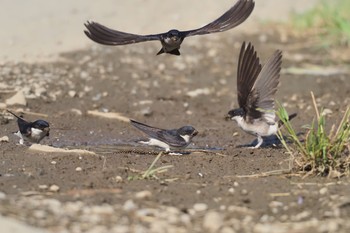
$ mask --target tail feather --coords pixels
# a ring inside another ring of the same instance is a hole
[[[294,114],[290,114],[288,117],[288,121],[289,121],[296,117],[297,115],[297,113],[292,113]],[[284,124],[282,120],[279,120],[278,123],[278,127],[282,127]]]

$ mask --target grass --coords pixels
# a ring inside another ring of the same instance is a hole
[[[292,23],[293,27],[299,31],[304,34],[306,30],[313,31],[320,37],[322,45],[328,47],[332,45],[343,45],[350,46],[350,0],[337,0],[331,1],[323,0],[312,9],[300,14],[296,14],[292,15]]]
[[[348,106],[338,126],[333,125],[328,133],[326,130],[326,118],[325,114],[319,112],[313,93],[311,94],[316,117],[310,125],[306,127],[307,131],[303,140],[299,139],[298,135],[291,124],[288,119],[288,114],[284,107],[279,104],[279,108],[276,114],[281,119],[284,124],[285,135],[287,135],[287,140],[283,135],[281,130],[278,131],[277,135],[283,145],[290,154],[296,158],[301,154],[301,160],[296,160],[299,167],[306,171],[314,172],[321,175],[331,175],[338,174],[338,176],[345,174],[349,175],[350,165],[350,157],[349,153],[350,147],[350,109]],[[287,143],[288,139],[291,143],[291,145]]]
[[[128,180],[138,180],[151,179],[155,179],[159,180],[158,174],[166,172],[168,169],[173,167],[173,165],[168,165],[159,167],[155,167],[155,166],[157,162],[163,154],[161,151],[153,161],[146,171],[143,171],[136,175],[130,176],[129,175]]]

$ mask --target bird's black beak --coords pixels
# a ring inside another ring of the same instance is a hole
[[[228,113],[225,117],[226,122],[227,121],[232,119],[230,118],[233,117],[229,114]]]

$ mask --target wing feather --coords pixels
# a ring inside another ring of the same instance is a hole
[[[183,147],[187,145],[187,144],[183,138],[177,134],[177,129],[170,130],[166,130],[150,126],[136,121],[131,119],[130,121],[132,125],[143,132],[151,138],[153,138],[161,141],[164,142],[173,147]]]
[[[189,36],[200,35],[219,32],[225,31],[233,28],[244,22],[250,15],[254,9],[255,3],[253,0],[239,0],[237,3],[221,16],[217,19],[210,23],[200,28],[192,30],[182,32],[185,36]]]
[[[267,121],[271,122],[275,122],[275,113],[274,111],[275,101],[274,97],[277,91],[277,87],[279,83],[279,80],[282,62],[282,53],[280,50],[276,50],[273,55],[269,58],[267,62],[263,67],[254,85],[253,90],[257,93],[259,97],[257,101],[254,105],[259,109],[263,109],[262,115]]]
[[[250,107],[252,95],[252,90],[255,82],[261,70],[261,66],[260,61],[253,46],[252,46],[250,42],[246,48],[245,41],[242,45],[239,57],[237,73],[237,91],[239,107],[244,109],[246,113],[251,109],[251,105]]]
[[[106,45],[123,45],[142,42],[147,41],[155,40],[159,40],[162,34],[150,35],[140,35],[123,32],[116,30],[111,29],[96,22],[90,21],[89,21],[84,24],[87,29],[84,32],[88,38],[89,37],[92,40],[98,43]]]

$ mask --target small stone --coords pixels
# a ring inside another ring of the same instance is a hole
[[[242,195],[247,195],[248,193],[249,192],[245,189],[244,188],[241,192]]]
[[[41,190],[45,190],[48,189],[48,185],[40,185],[37,187]]]
[[[234,194],[235,190],[235,189],[231,187],[231,189],[230,187],[228,191],[230,194]]]
[[[71,90],[68,92],[68,94],[71,98],[75,97],[77,93],[75,92],[77,91]]]
[[[146,190],[142,191],[141,191],[135,194],[135,198],[140,199],[147,199],[151,197],[152,197],[152,193],[150,191]]]
[[[49,191],[54,192],[58,192],[60,188],[59,186],[55,185],[51,185],[49,189]]]
[[[0,138],[0,142],[9,142],[9,137],[8,136],[4,136]]]
[[[2,200],[6,198],[6,194],[2,192],[0,192],[0,200]]]
[[[51,161],[52,166],[53,165],[57,164],[57,162],[55,161]]]
[[[152,109],[149,107],[148,107],[141,109],[140,112],[143,116],[151,116],[153,113]]]
[[[11,105],[9,106],[16,105],[21,105],[25,106],[27,104],[23,91],[18,91],[16,94],[5,101],[7,105]]]
[[[130,199],[128,200],[124,203],[123,208],[124,210],[129,212],[130,211],[136,210],[137,209],[137,205],[133,202],[134,201]]]
[[[199,212],[204,211],[208,209],[208,205],[204,203],[197,203],[193,205],[193,209],[197,212]]]
[[[82,168],[80,167],[76,167],[75,171],[80,172],[78,171],[82,171]]]
[[[77,115],[81,116],[82,115],[82,111],[78,109],[73,108],[73,109],[70,110],[71,112]]]
[[[330,109],[324,109],[321,114],[322,115],[324,116],[332,114],[334,112]]]
[[[233,184],[234,187],[238,187],[239,185],[239,183],[235,181]]]
[[[209,231],[210,232],[218,232],[218,231],[223,224],[223,217],[217,212],[212,211],[205,214],[205,215],[203,219],[203,227]]]
[[[326,187],[324,187],[320,189],[319,192],[321,195],[325,195],[328,191],[328,188]]]
[[[116,176],[115,179],[116,182],[119,183],[123,182],[123,178],[120,176]]]

